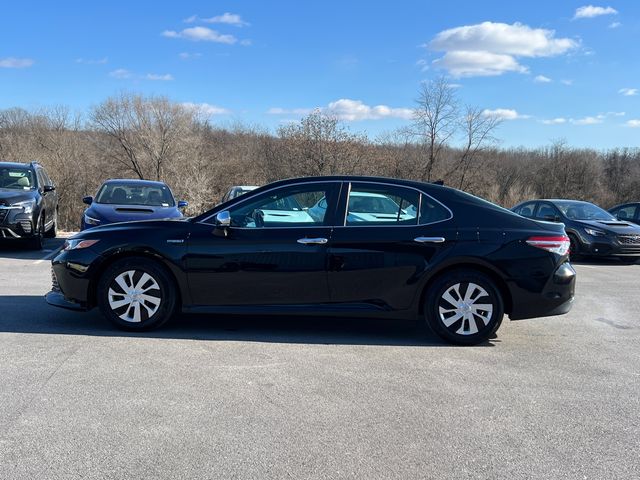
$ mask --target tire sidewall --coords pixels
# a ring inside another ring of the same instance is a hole
[[[462,345],[476,345],[487,341],[497,330],[500,326],[504,315],[504,304],[502,296],[492,280],[486,274],[469,270],[457,270],[443,274],[429,286],[429,291],[426,297],[424,309],[427,324],[431,330],[446,341]],[[494,306],[491,318],[488,324],[479,329],[478,333],[470,335],[460,335],[448,329],[441,321],[439,310],[439,301],[446,290],[457,283],[466,283],[468,282],[475,283],[487,291],[491,302]]]
[[[132,331],[140,331],[154,329],[166,323],[174,314],[176,303],[176,298],[174,282],[165,268],[156,262],[145,258],[134,257],[118,260],[104,271],[99,280],[96,293],[98,306],[104,316],[119,328]],[[161,303],[159,309],[146,321],[139,323],[127,322],[114,313],[109,304],[108,293],[112,281],[119,275],[127,270],[137,270],[147,273],[153,277],[159,285],[161,294]]]

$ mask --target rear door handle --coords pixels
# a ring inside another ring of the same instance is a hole
[[[308,238],[304,237],[306,238],[301,238],[297,240],[297,244],[298,243],[306,245],[322,245],[328,243],[328,239],[324,238]]]
[[[420,236],[422,237],[416,237],[413,241],[420,243],[444,243],[446,238],[442,237],[424,237]]]

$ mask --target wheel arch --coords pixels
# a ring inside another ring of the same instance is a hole
[[[158,254],[147,251],[121,251],[110,255],[101,263],[93,273],[89,284],[88,295],[88,304],[92,307],[97,306],[97,291],[99,282],[101,277],[107,269],[117,261],[128,258],[141,258],[152,261],[164,269],[175,286],[176,298],[176,304],[179,309],[183,302],[183,293],[175,273],[169,265],[165,258]]]
[[[499,272],[493,267],[483,262],[473,259],[466,259],[457,262],[448,264],[431,273],[421,291],[418,306],[418,314],[423,316],[425,302],[429,289],[434,282],[443,275],[458,270],[473,270],[485,274],[494,282],[500,293],[504,304],[504,312],[507,314],[511,313],[513,308],[513,298],[505,280]]]

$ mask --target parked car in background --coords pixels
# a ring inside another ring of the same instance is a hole
[[[57,227],[58,197],[55,186],[43,167],[36,162],[24,163],[0,162],[0,239],[20,240],[25,239],[33,249],[42,249],[43,237],[55,237]]]
[[[250,186],[247,185],[243,186],[234,186],[229,189],[222,198],[221,203],[231,200],[249,192],[255,190],[259,186]]]
[[[390,220],[407,220],[417,216],[416,206],[409,204],[402,205],[403,202],[402,198],[391,198],[385,195],[377,193],[361,192],[352,192],[349,198],[349,212],[347,221],[355,223],[360,222],[370,222]],[[320,218],[325,215],[327,207],[327,199],[323,197],[312,207],[307,212],[314,218]]]
[[[81,230],[105,224],[139,220],[149,220],[179,218],[183,216],[180,210],[189,204],[184,201],[176,202],[170,189],[165,183],[161,182],[142,180],[118,179],[112,179],[105,182],[98,191],[95,198],[90,196],[83,198],[83,202],[89,206],[84,212],[81,221]]]
[[[629,262],[634,262],[640,259],[640,227],[627,221],[621,221],[605,210],[591,203],[582,201],[559,199],[543,199],[523,202],[513,208],[514,212],[528,218],[545,221],[563,223],[571,242],[571,254],[575,256],[614,256]]]
[[[442,338],[458,344],[478,344],[493,336],[506,312],[512,320],[561,314],[570,310],[574,296],[575,272],[568,262],[569,241],[561,224],[535,222],[469,194],[444,186],[386,178],[333,176],[284,180],[267,185],[184,221],[149,221],[97,227],[73,236],[52,260],[53,286],[46,300],[53,305],[82,310],[98,306],[105,317],[122,329],[143,330],[161,326],[177,311],[197,313],[303,314],[422,319]],[[355,198],[394,198],[396,213],[355,219]],[[323,198],[327,203],[324,213],[313,218],[308,211]]]
[[[635,225],[640,225],[640,202],[633,202],[616,206],[609,209],[609,212],[619,220],[622,221],[637,224]]]

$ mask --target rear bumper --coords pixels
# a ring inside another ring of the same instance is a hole
[[[525,285],[526,279],[511,282],[510,287],[513,305],[509,316],[511,320],[515,320],[560,315],[569,312],[574,302],[576,273],[570,263],[566,262],[558,266],[551,278],[547,281],[539,292],[532,292],[529,285]]]

